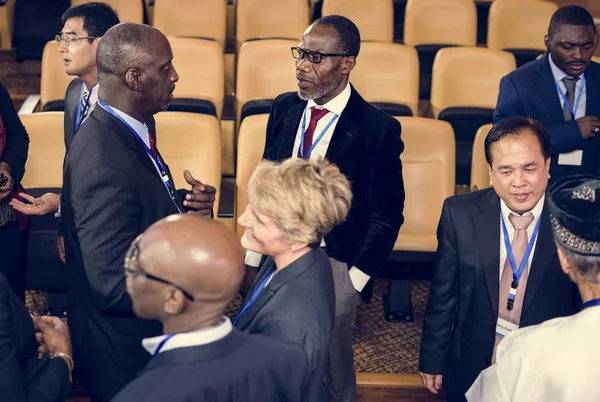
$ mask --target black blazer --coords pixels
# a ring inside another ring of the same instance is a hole
[[[346,221],[331,231],[325,238],[328,254],[338,260],[358,268],[374,280],[391,253],[403,221],[404,191],[400,155],[404,148],[401,138],[401,127],[398,121],[368,103],[353,88],[350,98],[337,124],[326,154],[326,159],[335,164],[352,184],[353,202]],[[276,97],[271,109],[267,129],[264,159],[279,161],[292,157],[293,147],[300,121],[307,102],[300,99],[296,93],[289,92]],[[361,292],[364,299],[369,302],[372,292],[372,282]]]
[[[489,366],[494,344],[499,300],[500,264],[500,199],[492,188],[451,197],[445,201],[438,229],[438,243],[437,258],[424,319],[419,371],[430,374],[444,374],[443,382],[447,395],[464,401],[464,395],[481,371]],[[560,268],[552,233],[547,205],[544,204],[538,237],[528,279],[521,319],[521,327],[534,325],[553,318],[572,314],[576,307],[577,289]]]
[[[328,257],[322,249],[316,247],[275,275],[253,303],[240,318],[236,325],[240,329],[247,332],[264,334],[299,345],[303,350],[308,360],[309,374],[309,387],[306,400],[312,402],[329,401],[323,380],[328,357],[329,343],[335,315],[335,297],[331,264]],[[273,259],[269,258],[264,263],[247,295],[252,295],[274,264]],[[247,297],[242,305],[247,302]]]
[[[6,138],[6,146],[4,150],[0,155],[0,162],[4,162],[9,165],[15,186],[14,188],[18,188],[20,182],[24,176],[29,144],[29,137],[19,118],[9,94],[3,85],[0,84],[0,115],[5,128]]]
[[[164,217],[178,213],[154,165],[139,142],[123,123],[100,107],[96,107],[74,138],[65,162],[61,215],[64,231],[69,283],[69,323],[71,327],[76,370],[87,389],[93,396],[108,400],[124,387],[147,362],[150,357],[140,344],[143,338],[161,334],[160,323],[136,318],[132,311],[132,302],[126,291],[123,261],[130,242],[150,225]],[[177,193],[177,201],[181,208],[181,199]]]
[[[300,348],[268,337],[257,335],[249,335],[234,328],[231,334],[222,339],[210,344],[180,348],[163,352],[152,359],[136,379],[114,398],[112,402],[130,402],[134,401],[155,402],[174,402],[195,401],[218,402],[299,402],[303,400],[307,377],[306,360]]]
[[[39,361],[37,357],[37,344],[32,320],[21,299],[11,289],[4,275],[0,273],[0,399],[5,402],[51,402],[65,401],[70,391],[69,374],[66,362],[62,358],[50,359],[47,355]]]
[[[575,121],[565,121],[554,79],[549,62],[547,52],[543,57],[527,64],[512,72],[501,80],[498,100],[494,116],[494,124],[505,117],[522,116],[530,117],[539,121],[547,128],[550,137],[552,150],[551,175],[550,183],[564,176],[579,174],[600,174],[600,136],[585,141]],[[586,88],[586,106],[585,115],[600,117],[600,64],[592,61],[585,72]],[[574,166],[558,165],[558,154],[571,151],[576,149],[583,149],[583,155],[582,166]]]

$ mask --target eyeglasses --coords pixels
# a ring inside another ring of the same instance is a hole
[[[80,37],[70,38],[63,35],[65,34],[59,34],[55,36],[55,41],[58,43],[59,47],[62,43],[63,44],[67,47],[69,47],[72,42],[80,40],[88,39],[92,39],[96,38],[94,36]]]
[[[142,270],[138,262],[140,252],[139,243],[143,235],[139,235],[131,244],[126,254],[124,264],[124,269],[126,276],[129,276],[133,278],[141,277],[171,286],[182,292],[185,298],[192,302],[196,301],[194,297],[180,286],[168,280],[150,274]],[[132,268],[134,266],[137,268]]]
[[[302,49],[299,47],[291,47],[292,56],[299,61],[303,59],[305,55],[309,62],[316,64],[319,64],[322,60],[323,57],[350,57],[350,54],[345,54],[325,53],[310,51]]]

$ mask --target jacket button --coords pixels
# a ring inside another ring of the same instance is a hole
[[[490,365],[491,363],[491,359],[489,357],[485,357],[484,360],[487,365]]]

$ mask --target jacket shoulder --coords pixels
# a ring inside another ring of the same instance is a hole
[[[540,59],[531,61],[516,69],[511,72],[505,76],[505,78],[514,81],[519,81],[527,79],[532,74],[539,70],[547,60],[545,57]]]
[[[496,191],[492,188],[484,189],[463,194],[454,195],[449,197],[445,200],[445,203],[448,208],[452,210],[459,210],[463,211],[468,210],[472,210],[482,202],[484,198],[492,196],[492,194]]]
[[[287,92],[279,95],[273,100],[273,105],[278,108],[286,108],[291,106],[297,104],[304,102],[298,96],[297,92]]]

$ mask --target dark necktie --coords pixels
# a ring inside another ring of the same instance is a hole
[[[305,159],[309,159],[310,155],[309,152],[311,147],[313,143],[313,138],[316,127],[319,120],[328,113],[328,110],[323,108],[319,109],[312,107],[309,125],[304,134],[304,145],[301,152],[300,146],[298,153],[298,157],[302,157]]]
[[[155,157],[159,156],[158,155],[157,149],[156,146],[155,141],[151,133],[149,131],[149,138],[150,150]]]
[[[575,97],[575,90],[576,84],[580,77],[567,77],[562,78],[563,85],[564,83],[566,90],[566,97],[571,108],[575,115],[576,111],[574,109]],[[566,103],[563,106],[563,113],[565,121],[569,121],[573,120],[573,116],[570,111]]]

